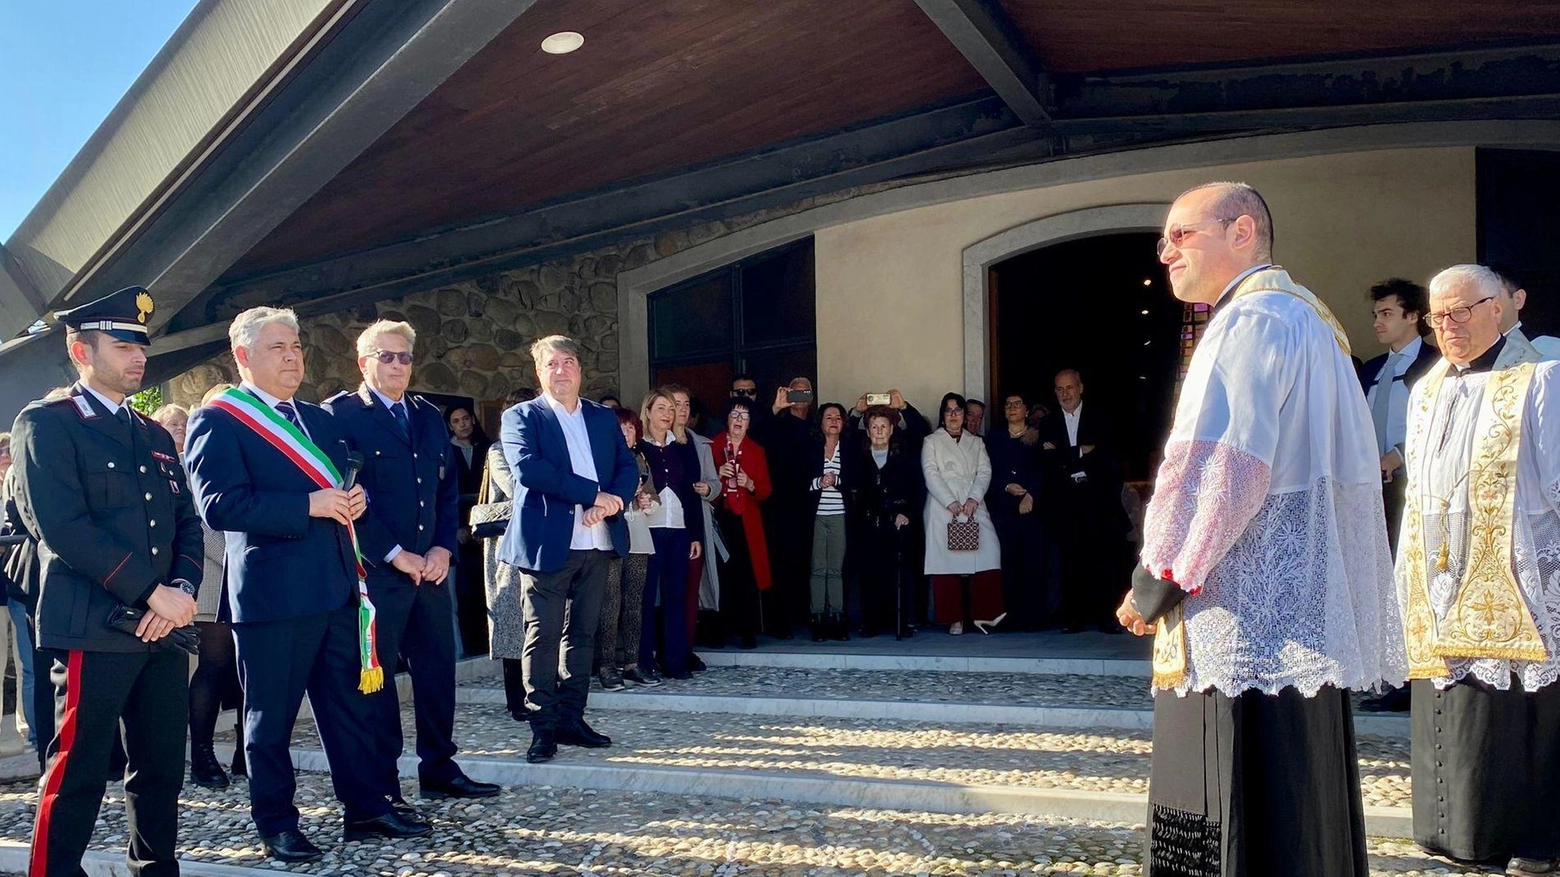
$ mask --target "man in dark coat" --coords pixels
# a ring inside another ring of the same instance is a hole
[[[445,588],[457,542],[458,491],[442,417],[436,405],[406,391],[411,379],[415,329],[406,322],[379,321],[365,329],[358,339],[358,365],[365,380],[355,393],[342,392],[325,403],[365,462],[358,481],[366,493],[370,508],[357,527],[366,567],[368,592],[377,611],[379,656],[388,676],[394,673],[398,657],[405,657],[412,680],[421,793],[426,797],[492,797],[500,793],[498,785],[471,781],[452,760],[457,748],[453,740],[456,682],[452,603]],[[381,763],[392,771],[385,781],[388,787],[399,788],[394,766],[403,751],[399,702],[393,679],[370,698],[381,740],[389,748]]]
[[[1131,526],[1121,501],[1123,479],[1104,412],[1091,408],[1085,413],[1083,380],[1076,370],[1066,369],[1056,374],[1054,390],[1060,406],[1039,423],[1041,455],[1049,470],[1046,478],[1058,487],[1051,511],[1062,553],[1063,590],[1060,614],[1066,633],[1094,627],[1105,633],[1121,633],[1112,610],[1127,586],[1132,558],[1125,538]]]
[[[131,409],[128,397],[140,389],[146,362],[146,321],[154,306],[146,290],[132,287],[57,316],[65,323],[68,352],[82,379],[61,399],[33,402],[18,417],[12,436],[16,453],[14,497],[20,525],[37,540],[39,575],[37,617],[40,646],[59,653],[50,671],[58,723],[42,782],[29,870],[32,877],[77,876],[99,812],[112,748],[122,729],[129,769],[125,780],[129,826],[128,858],[142,876],[176,875],[177,806],[184,772],[188,652],[175,643],[189,634],[202,572],[202,531],[187,491],[173,439],[163,428]]]

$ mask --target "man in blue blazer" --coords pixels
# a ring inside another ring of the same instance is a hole
[[[406,659],[413,685],[421,795],[428,797],[480,798],[499,795],[500,786],[470,780],[454,762],[455,662],[453,603],[445,586],[456,541],[459,489],[448,453],[450,446],[442,414],[434,404],[406,392],[411,379],[415,331],[409,323],[381,320],[368,327],[357,339],[357,363],[365,381],[355,393],[342,392],[325,403],[365,463],[357,483],[365,489],[369,507],[356,526],[367,572],[367,588],[377,612],[379,659],[390,678],[400,656]],[[388,745],[386,787],[400,791],[395,765],[403,750],[399,700],[391,677],[384,688],[369,697],[381,741]]]
[[[552,759],[559,744],[598,747],[611,745],[609,738],[594,731],[584,720],[596,630],[611,559],[628,554],[628,532],[621,513],[638,485],[638,468],[611,410],[579,397],[582,377],[578,342],[555,334],[538,340],[531,349],[543,395],[508,409],[503,416],[501,435],[504,456],[512,469],[515,483],[514,512],[499,546],[499,559],[521,570],[525,637],[522,653],[522,672],[533,738],[526,760],[535,763]],[[559,672],[559,646],[565,645],[565,667]]]
[[[285,862],[315,861],[323,855],[300,830],[289,744],[303,695],[307,691],[330,765],[334,790],[345,807],[345,840],[426,836],[432,829],[412,813],[394,811],[383,783],[387,747],[376,738],[365,696],[360,691],[355,555],[346,526],[365,512],[364,490],[323,487],[307,473],[323,453],[340,473],[347,471],[347,435],[326,410],[291,398],[304,377],[304,359],[294,313],[261,306],[241,313],[228,330],[243,384],[231,400],[220,397],[191,415],[185,456],[197,509],[209,527],[226,533],[223,619],[232,622],[240,676],[245,691],[244,726],[252,815],[267,854]],[[307,443],[274,437],[294,435],[281,422],[300,432]]]

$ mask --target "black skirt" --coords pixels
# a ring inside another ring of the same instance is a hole
[[[1290,688],[1275,697],[1251,691],[1234,698],[1215,692],[1178,697],[1171,692],[1156,692],[1145,874],[1152,877],[1367,877],[1369,872],[1352,711],[1346,692],[1328,686],[1309,699]]]
[[[1425,679],[1412,682],[1412,782],[1413,828],[1416,842],[1427,850],[1466,861],[1504,860],[1514,856],[1542,859],[1560,858],[1560,818],[1555,815],[1555,798],[1560,789],[1560,683],[1527,694],[1514,676],[1510,690],[1502,691],[1475,680],[1464,680],[1441,692]]]

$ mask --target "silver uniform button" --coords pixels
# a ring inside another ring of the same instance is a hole
[[[152,501],[152,494],[148,492],[143,495],[146,501]]]
[[[419,531],[420,531],[424,530],[424,526],[420,524],[418,526]]]
[[[159,553],[159,549],[156,547],[152,547],[151,550],[151,554],[155,556]]]
[[[141,465],[139,468],[140,473],[144,474],[147,472],[147,468],[145,465]]]
[[[115,462],[111,461],[107,463],[107,467],[111,469],[115,468]]]
[[[156,525],[156,521],[154,520],[150,520],[149,523],[149,528],[154,528]]]

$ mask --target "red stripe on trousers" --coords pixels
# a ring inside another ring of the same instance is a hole
[[[59,792],[77,728],[77,713],[80,695],[80,680],[83,652],[79,650],[68,651],[66,684],[67,694],[64,715],[58,731],[60,746],[44,777],[36,819],[29,868],[29,877],[44,877],[47,872],[48,841],[53,807]]]

